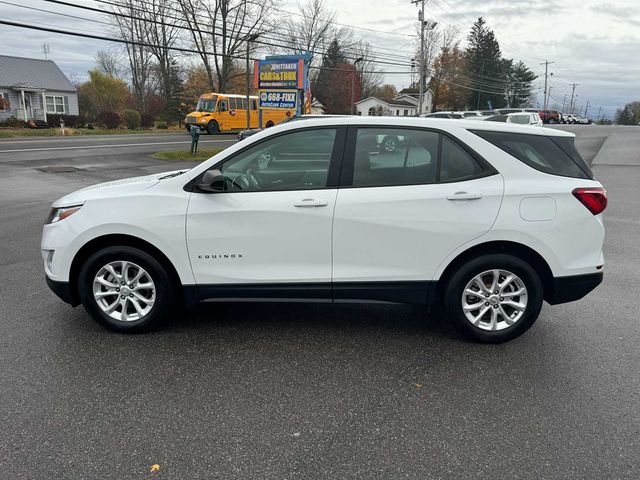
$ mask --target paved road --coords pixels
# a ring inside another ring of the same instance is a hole
[[[419,308],[392,305],[204,304],[185,313],[165,330],[149,335],[124,336],[107,332],[88,319],[82,309],[73,309],[57,300],[45,287],[39,252],[40,228],[51,201],[67,191],[107,179],[180,167],[119,149],[73,158],[54,150],[32,160],[30,153],[0,155],[0,479],[214,479],[382,478],[637,479],[640,475],[640,306],[638,295],[640,260],[639,165],[594,164],[595,174],[609,189],[610,203],[606,216],[606,279],[602,286],[579,303],[544,308],[539,322],[526,335],[504,346],[471,345],[459,339],[437,312],[428,317]],[[91,166],[71,173],[46,173],[35,169],[48,161]],[[162,466],[158,476],[147,473],[155,462]]]

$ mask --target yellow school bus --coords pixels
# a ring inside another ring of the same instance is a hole
[[[210,134],[243,130],[247,128],[247,102],[246,95],[232,94],[208,93],[200,96],[195,111],[188,114],[185,119],[185,126],[188,132],[192,125],[199,126],[202,131],[206,130]],[[294,115],[295,110],[274,110],[264,109],[262,113],[262,128],[273,126]],[[249,96],[250,109],[250,128],[258,128],[258,96]]]

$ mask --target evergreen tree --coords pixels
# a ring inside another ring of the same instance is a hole
[[[533,92],[533,82],[537,77],[521,60],[514,64],[510,59],[508,62],[507,75],[506,97],[507,101],[507,106],[512,107],[524,107],[528,106],[529,100]]]
[[[487,108],[490,101],[492,108],[499,108],[506,104],[504,93],[497,93],[503,91],[506,79],[505,65],[502,60],[500,48],[493,32],[488,28],[484,19],[479,16],[467,38],[468,42],[468,47],[466,51],[467,69],[467,76],[472,78],[472,84],[474,89],[471,93],[469,100],[471,108]]]
[[[313,95],[324,105],[332,103],[332,97],[334,94],[333,88],[342,78],[346,83],[349,79],[345,78],[350,72],[341,72],[337,70],[338,66],[348,62],[337,38],[334,38],[325,52],[322,59],[322,63],[318,74],[312,83],[311,87]]]

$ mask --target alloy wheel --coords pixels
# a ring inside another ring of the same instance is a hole
[[[515,273],[502,269],[494,269],[485,271],[473,277],[467,284],[463,291],[461,302],[464,315],[471,324],[480,329],[488,331],[500,331],[515,325],[523,316],[527,308],[528,294],[525,284]]]
[[[113,319],[125,322],[137,321],[145,317],[152,309],[156,299],[156,287],[154,281],[147,271],[135,263],[127,261],[113,261],[100,268],[94,277],[93,286],[93,296],[96,303],[103,312]]]

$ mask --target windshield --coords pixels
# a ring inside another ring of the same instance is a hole
[[[200,97],[196,107],[196,111],[201,112],[214,112],[217,99],[215,96],[211,98]]]

